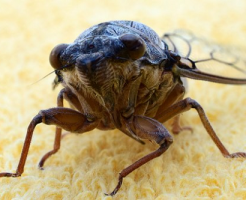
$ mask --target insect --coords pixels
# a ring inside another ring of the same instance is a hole
[[[177,133],[190,127],[180,127],[178,115],[191,109],[196,110],[206,130],[218,148],[224,156],[229,158],[246,157],[246,153],[242,152],[230,153],[220,141],[212,127],[202,107],[194,100],[190,98],[184,98],[185,88],[182,78],[188,78],[227,84],[246,84],[245,73],[244,69],[237,66],[238,63],[246,66],[246,61],[239,59],[238,54],[232,54],[226,50],[195,37],[191,34],[180,31],[164,35],[162,39],[150,28],[143,24],[132,21],[111,21],[96,25],[86,30],[72,44],[59,44],[50,52],[50,62],[56,75],[54,87],[61,83],[63,87],[57,96],[57,107],[41,111],[33,118],[28,127],[24,144],[18,166],[15,173],[4,172],[0,173],[0,177],[19,177],[23,172],[33,134],[36,124],[56,125],[54,148],[43,156],[39,163],[39,168],[43,168],[45,161],[59,150],[62,136],[62,129],[74,133],[83,133],[96,128],[103,130],[117,129],[141,143],[148,139],[160,145],[158,149],[141,158],[121,171],[118,178],[118,183],[113,191],[107,195],[115,195],[121,187],[124,178],[131,172],[164,153],[173,142],[172,136],[162,123],[174,117],[173,132]],[[191,59],[197,41],[204,46],[204,50],[209,49],[204,59],[197,60]],[[210,68],[210,62],[215,62],[222,66],[222,71],[226,71],[232,77],[222,75],[218,69],[203,71],[197,67],[206,62]],[[64,99],[70,103],[71,108],[62,107]],[[222,54],[227,52],[227,60],[221,59]],[[216,74],[209,72],[218,72]]]

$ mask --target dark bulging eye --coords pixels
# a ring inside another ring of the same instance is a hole
[[[61,60],[60,62],[60,57],[61,53],[65,50],[68,45],[69,44],[60,44],[56,46],[55,46],[51,52],[50,55],[49,60],[51,65],[54,69],[58,69],[62,67]]]
[[[119,37],[120,41],[121,40],[125,47],[125,52],[131,59],[136,60],[143,56],[146,50],[146,47],[144,41],[139,37],[133,34],[125,34]]]

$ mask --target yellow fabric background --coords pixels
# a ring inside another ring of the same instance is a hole
[[[179,28],[186,28],[223,44],[233,44],[246,48],[246,25],[245,21],[246,1],[242,0],[229,1],[221,0],[174,0],[155,0],[147,1],[134,0],[111,1],[107,0],[37,1],[26,0],[16,1],[0,0],[0,135],[0,171],[8,171],[12,172],[16,169],[25,136],[26,129],[33,116],[37,114],[39,110],[56,106],[56,99],[59,89],[51,90],[52,75],[38,83],[30,85],[52,71],[48,61],[49,53],[54,46],[60,43],[70,43],[84,30],[95,24],[105,21],[120,19],[129,20],[137,20],[151,27],[160,35],[167,31]],[[96,130],[80,135],[69,135],[63,139],[60,151],[46,162],[45,170],[41,171],[37,168],[37,164],[42,155],[52,148],[54,137],[54,127],[44,125],[40,125],[36,128],[28,156],[24,174],[18,178],[0,178],[0,199],[112,199],[104,195],[104,192],[111,192],[117,183],[118,174],[122,169],[158,147],[150,143],[143,146],[123,134],[119,130],[105,132]],[[182,124],[193,126],[194,133],[184,132],[174,137],[174,143],[166,153],[135,171],[123,180],[123,184],[115,199],[246,199],[246,159],[227,159],[222,156],[204,129],[195,111],[191,111],[182,115]],[[245,126],[246,106],[246,86],[230,86],[194,81],[189,81],[189,91],[187,96],[194,98],[202,105],[219,137],[230,152],[241,151],[246,151],[246,130]],[[166,124],[169,130],[171,125]]]

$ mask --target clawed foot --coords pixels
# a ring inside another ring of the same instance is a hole
[[[2,172],[1,174],[0,172],[0,177],[18,177],[22,175],[19,173],[14,173]]]
[[[237,153],[233,153],[228,156],[225,157],[229,158],[246,158],[246,153],[244,152],[235,152]]]
[[[110,193],[103,193],[107,196],[113,196],[117,193],[120,188],[122,184],[123,178],[120,176],[122,175],[120,175],[118,183],[114,190]]]

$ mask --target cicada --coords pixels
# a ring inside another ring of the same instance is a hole
[[[111,21],[96,25],[86,30],[71,44],[58,44],[50,53],[50,63],[56,75],[54,86],[60,83],[63,87],[57,96],[57,107],[40,111],[29,124],[19,163],[15,173],[1,172],[0,177],[18,177],[23,173],[33,133],[37,124],[56,125],[54,148],[43,156],[39,163],[39,168],[43,167],[45,161],[59,150],[63,130],[75,133],[83,133],[96,128],[102,130],[117,129],[139,142],[144,144],[145,139],[159,144],[159,148],[138,160],[121,171],[118,178],[118,183],[113,191],[107,195],[115,195],[121,187],[124,177],[151,160],[163,154],[173,142],[172,137],[163,123],[174,117],[173,133],[177,133],[190,127],[182,127],[179,123],[179,115],[191,109],[196,110],[207,132],[223,155],[229,158],[246,157],[246,152],[229,153],[216,134],[200,104],[191,98],[184,98],[186,87],[184,83],[184,78],[188,78],[227,84],[235,84],[239,85],[246,84],[245,70],[242,66],[246,67],[246,62],[235,52],[210,43],[187,32],[180,31],[166,34],[161,38],[149,27],[138,22],[130,21]],[[196,60],[196,51],[199,47],[204,53],[204,58]],[[70,104],[72,108],[64,108],[63,103],[65,99]],[[198,67],[205,64],[205,67]]]

